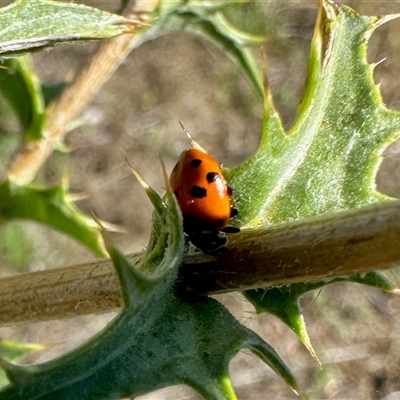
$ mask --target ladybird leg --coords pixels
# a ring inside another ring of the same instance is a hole
[[[238,215],[238,210],[235,208],[231,208],[230,213],[230,218],[233,218],[234,216]]]
[[[223,230],[222,228],[222,232],[227,233],[236,233],[240,232],[240,228],[235,227],[231,226],[226,226]]]
[[[224,249],[228,242],[228,238],[226,237],[225,233],[221,232],[201,232],[197,233],[189,234],[189,239],[191,243],[202,251],[206,254],[215,255],[220,255]]]

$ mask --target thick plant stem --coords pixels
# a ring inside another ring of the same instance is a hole
[[[215,257],[193,252],[187,255],[181,268],[176,290],[189,294],[211,294],[236,291],[324,279],[328,280],[336,277],[390,268],[400,264],[400,200],[376,204],[349,211],[325,215],[272,227],[245,231],[231,236],[230,244],[224,256]],[[47,320],[94,313],[99,314],[117,309],[121,303],[118,284],[111,261],[103,261],[51,270],[29,273],[0,280],[0,325],[9,325]],[[134,263],[142,254],[129,256]]]

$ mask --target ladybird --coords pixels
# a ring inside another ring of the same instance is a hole
[[[227,240],[225,233],[235,233],[241,230],[228,225],[230,219],[237,214],[237,209],[233,208],[232,195],[233,190],[228,185],[224,177],[220,164],[194,141],[184,126],[180,123],[182,128],[188,137],[192,147],[184,151],[172,171],[169,180],[170,186],[176,197],[183,216],[184,232],[195,246],[207,253],[212,253],[226,246]]]

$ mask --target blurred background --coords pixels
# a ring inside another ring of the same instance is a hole
[[[177,121],[182,122],[200,144],[228,168],[241,163],[257,149],[262,124],[262,103],[229,59],[209,43],[186,33],[175,33],[146,43],[131,53],[85,111],[84,115],[91,123],[68,134],[66,141],[69,153],[55,152],[36,177],[36,183],[57,184],[65,173],[69,175],[71,191],[87,196],[77,204],[86,214],[93,212],[101,218],[125,229],[126,233],[113,234],[113,240],[126,254],[143,250],[150,235],[152,206],[125,164],[125,157],[157,192],[163,193],[163,182],[159,158],[161,154],[169,172],[188,143]],[[336,284],[304,296],[302,304],[311,340],[324,366],[320,369],[291,330],[271,315],[257,316],[253,308],[237,293],[218,297],[242,323],[256,331],[275,348],[292,370],[311,399],[400,399],[400,297],[355,284]],[[267,37],[268,74],[276,105],[287,129],[293,121],[304,89],[310,43],[317,14],[317,1],[272,1],[266,0],[229,8],[226,14],[240,29]],[[93,255],[71,239],[34,223],[14,222],[0,226],[0,276],[76,264],[93,260]],[[29,362],[42,362],[78,346],[106,324],[115,314],[88,316],[54,322],[0,329],[0,338],[19,341],[51,344],[47,350],[25,360]],[[391,108],[400,110],[400,20],[390,22],[377,30],[370,42],[367,59],[372,63],[382,62],[375,68],[375,81],[379,82],[384,102]],[[239,399],[292,399],[297,398],[278,376],[254,356],[241,351],[231,363],[232,377]],[[35,54],[34,61],[39,75],[46,84],[60,83],[82,67],[97,47],[96,42],[55,48]],[[0,98],[0,161],[3,168],[18,145],[18,127],[4,100]],[[394,144],[387,152],[379,176],[380,188],[387,194],[398,195],[400,191],[397,148]],[[374,15],[400,12],[400,1],[376,2],[359,0],[344,2],[360,13]],[[199,399],[196,393],[184,386],[175,386],[142,396],[142,400],[158,399],[169,400]],[[77,1],[115,13],[120,8],[120,1]],[[386,273],[394,283],[400,284],[396,270]],[[1,6],[11,3],[2,1]]]

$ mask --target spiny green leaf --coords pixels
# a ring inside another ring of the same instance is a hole
[[[309,338],[299,301],[302,296],[309,291],[319,289],[328,284],[343,282],[354,282],[377,288],[391,292],[395,292],[397,288],[386,278],[377,272],[370,272],[365,274],[355,274],[350,276],[311,282],[297,283],[287,286],[270,288],[266,290],[251,290],[243,293],[246,298],[252,303],[258,313],[266,312],[275,315],[291,328],[298,336],[313,357],[320,363]]]
[[[255,155],[243,164],[227,172],[231,184],[238,194],[236,206],[240,211],[236,220],[238,225],[253,226],[278,223],[333,211],[352,208],[387,198],[377,192],[374,186],[374,177],[381,150],[399,136],[400,113],[386,108],[383,104],[378,88],[373,81],[373,67],[367,64],[366,57],[367,41],[374,30],[390,18],[357,15],[353,10],[343,5],[335,5],[324,1],[320,12],[321,16],[312,41],[307,87],[294,124],[287,133],[283,130],[281,121],[274,108],[271,95],[266,88],[263,131],[259,149]]]
[[[28,185],[19,185],[16,183],[8,180],[0,184],[0,224],[15,219],[25,219],[41,223],[65,233],[71,236],[78,241],[100,256],[105,256],[105,252],[101,243],[99,231],[91,220],[76,209],[68,194],[66,187],[62,185],[49,188],[40,188]]]
[[[380,289],[385,291],[394,293],[398,293],[397,287],[390,282],[387,278],[378,272],[373,271],[368,273],[362,274],[356,274],[344,279],[346,281],[358,283]]]
[[[227,172],[230,184],[238,195],[235,205],[239,210],[236,225],[248,227],[280,223],[329,212],[356,207],[387,198],[375,191],[374,178],[381,150],[399,136],[400,113],[387,109],[383,103],[378,89],[373,80],[373,66],[368,65],[366,58],[367,42],[374,30],[392,17],[359,16],[347,6],[321,1],[319,17],[312,42],[307,87],[295,121],[289,131],[285,133],[280,119],[274,107],[267,80],[265,84],[265,105],[263,131],[259,148],[256,154],[243,164]],[[246,292],[245,296],[250,300],[259,312],[268,312],[277,316],[294,330],[315,358],[299,304],[299,298],[306,292],[332,282],[345,281],[359,282],[385,290],[394,289],[383,277],[375,273],[332,280],[297,284],[286,287]]]
[[[228,363],[241,348],[247,348],[265,361],[297,392],[297,385],[289,370],[274,350],[257,335],[243,326],[216,300],[209,298],[182,299],[175,291],[174,285],[186,245],[183,233],[181,215],[175,198],[169,191],[164,202],[151,188],[144,186],[155,207],[153,231],[151,240],[152,244],[138,265],[132,266],[104,234],[107,248],[112,258],[120,281],[124,307],[120,314],[101,332],[80,348],[58,359],[42,364],[24,367],[2,362],[10,383],[0,394],[0,399],[47,399],[51,398],[112,399],[137,396],[155,389],[180,383],[189,385],[206,398],[218,400],[224,399],[231,400],[236,398],[228,376]]]
[[[12,106],[17,115],[26,139],[29,140],[39,140],[42,136],[41,124],[43,120],[44,106],[44,101],[39,80],[34,71],[32,62],[30,57],[28,55],[15,59],[5,60],[3,64],[4,68],[0,69],[0,91]]]
[[[302,292],[303,284],[294,284],[286,287],[272,288],[265,290],[252,290],[244,292],[244,296],[251,302],[256,309],[257,314],[265,312],[275,315],[291,328],[296,334],[317,362],[320,363],[309,338],[299,302],[300,296],[305,292]]]
[[[43,346],[38,344],[26,344],[14,342],[7,340],[0,340],[0,359],[4,361],[4,360],[11,361],[18,361],[22,357],[33,352],[38,351],[43,349]],[[8,381],[3,370],[0,370],[0,388],[6,385]]]
[[[210,298],[203,298],[192,301],[185,301],[176,297],[169,283],[160,282],[154,288],[142,293],[148,299],[139,300],[136,307],[130,302],[130,307],[126,309],[96,338],[80,349],[56,361],[22,369],[29,374],[19,374],[19,369],[10,371],[15,386],[10,386],[0,393],[0,399],[30,399],[61,398],[68,393],[72,398],[89,399],[112,399],[139,395],[161,387],[181,383],[187,384],[208,399],[233,399],[231,389],[227,382],[228,362],[241,349],[246,347],[267,362],[297,391],[297,387],[293,377],[278,355],[255,334],[238,323],[220,303]]]
[[[133,31],[138,24],[117,15],[112,14],[93,8],[68,2],[61,2],[45,0],[17,0],[8,6],[0,9],[0,30],[1,34],[0,47],[0,56],[5,57],[15,56],[23,53],[58,44],[72,41],[107,38]]]

